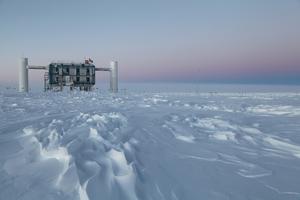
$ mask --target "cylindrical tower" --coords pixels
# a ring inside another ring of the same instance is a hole
[[[111,92],[118,92],[118,62],[116,61],[111,61],[110,66],[110,88]]]
[[[28,63],[28,58],[22,58],[21,61],[19,69],[19,92],[28,92],[28,67],[27,69]]]

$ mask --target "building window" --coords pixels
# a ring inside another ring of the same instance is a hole
[[[76,68],[76,74],[79,75],[80,73],[80,69],[78,68]]]
[[[70,74],[69,73],[69,68],[66,68],[66,73]]]
[[[86,78],[87,82],[90,82],[90,77],[88,77]]]
[[[80,81],[80,77],[76,77],[76,82],[79,82]]]
[[[86,71],[87,75],[89,75],[90,71],[88,67]]]
[[[58,77],[56,77],[56,82],[58,82]]]

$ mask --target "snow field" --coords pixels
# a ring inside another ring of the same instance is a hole
[[[133,93],[117,95],[79,92],[69,93],[34,93],[26,95],[1,91],[0,128],[0,199],[76,199],[85,200],[108,199],[171,199],[250,199],[299,199],[300,150],[299,123],[300,95],[295,93],[257,93],[251,94],[223,93]]]

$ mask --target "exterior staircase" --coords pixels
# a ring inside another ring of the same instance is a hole
[[[44,77],[44,91],[46,92],[49,88],[49,73],[47,72],[45,72]]]

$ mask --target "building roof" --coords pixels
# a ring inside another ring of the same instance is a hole
[[[95,67],[95,65],[90,63],[86,64],[88,63],[76,63],[70,62],[72,63],[58,62],[53,62],[49,64],[49,66],[58,67],[68,66],[68,67],[72,66],[79,67]]]

